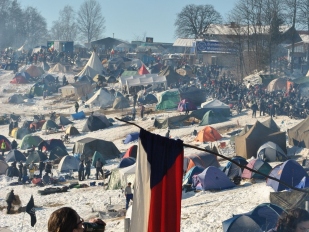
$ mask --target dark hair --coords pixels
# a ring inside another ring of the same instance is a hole
[[[277,232],[291,232],[295,231],[299,223],[306,221],[309,221],[309,212],[303,209],[299,208],[295,208],[293,209],[289,209],[282,213],[282,214],[279,218],[277,224]]]
[[[76,224],[78,220],[78,215],[75,210],[69,207],[62,207],[51,214],[49,219],[48,222],[48,232],[72,232],[75,228],[76,230]]]

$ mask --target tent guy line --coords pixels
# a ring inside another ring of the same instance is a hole
[[[225,160],[229,161],[234,164],[240,167],[241,168],[243,168],[255,173],[259,174],[265,177],[273,180],[276,181],[290,189],[295,190],[300,192],[309,193],[309,191],[304,189],[300,189],[290,185],[286,183],[285,182],[273,177],[260,172],[256,170],[250,168],[246,166],[240,164],[230,158],[210,150],[202,148],[197,147],[192,145],[186,144],[184,142],[183,146],[186,147],[187,147],[201,151],[207,152],[222,158]],[[125,123],[133,125],[141,129],[145,130],[145,129],[138,125],[134,123],[123,120],[116,117],[114,118],[117,119],[119,121],[125,122]]]

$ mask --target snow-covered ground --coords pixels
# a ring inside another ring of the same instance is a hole
[[[4,209],[0,214],[0,227],[8,227],[13,231],[47,231],[47,222],[51,213],[58,208],[64,206],[69,206],[75,209],[82,218],[87,219],[98,216],[98,211],[105,211],[110,202],[114,205],[125,205],[125,199],[121,190],[106,190],[101,186],[78,189],[70,189],[68,193],[55,194],[44,196],[39,195],[37,191],[43,188],[28,185],[8,186],[13,180],[4,176],[0,176],[0,207],[5,205],[5,196],[14,187],[15,194],[19,195],[23,206],[27,204],[33,194],[36,207],[37,223],[33,229],[30,225],[30,215],[22,213],[7,215]],[[207,231],[211,232],[222,231],[222,222],[233,215],[250,211],[259,204],[269,202],[269,193],[273,191],[270,187],[266,186],[265,181],[257,181],[256,183],[242,182],[240,186],[229,190],[214,192],[207,191],[195,193],[193,192],[183,193],[181,219],[181,232],[196,232]],[[47,114],[51,111],[67,115],[74,112],[73,103],[64,101],[56,102],[54,97],[49,96],[45,101],[40,97],[35,97],[31,102],[15,105],[6,103],[9,96],[15,93],[28,93],[31,84],[18,85],[9,83],[13,76],[12,72],[0,70],[1,85],[0,90],[0,97],[1,113],[13,113],[22,115],[23,120],[32,118],[33,114]],[[139,130],[135,127],[116,120],[113,127],[93,132],[83,133],[79,136],[71,138],[71,142],[68,146],[68,152],[71,153],[74,142],[85,137],[93,137],[113,141],[121,152],[125,152],[132,144],[123,144],[122,141],[128,133]],[[264,121],[268,117],[251,118],[251,111],[244,110],[241,115],[232,117],[229,121],[213,125],[213,127],[219,129],[223,136],[223,141],[227,142],[227,147],[219,151],[223,154],[230,157],[236,155],[229,143],[229,136],[225,134],[228,126],[254,124],[256,120]],[[204,127],[196,125],[171,130],[171,136],[180,138],[186,143],[203,147],[207,145],[196,142],[191,134],[195,128],[198,131]],[[153,129],[153,115],[146,115],[146,121],[137,117],[136,123],[142,127],[160,135],[165,135],[167,129]],[[124,231],[124,221],[122,217],[114,219],[104,219],[107,223],[106,231],[113,232]],[[283,132],[297,124],[301,120],[292,120],[284,116],[280,116],[274,119]],[[41,132],[35,132],[44,139],[60,138],[61,133],[50,134],[46,135]],[[110,160],[104,168],[111,169],[116,167],[120,159]],[[86,119],[74,121],[74,125],[80,132]],[[8,125],[1,125],[0,134],[8,135]],[[300,157],[305,157],[308,153],[307,149],[296,150]],[[164,113],[160,113],[156,116],[176,115],[180,112],[170,111]],[[113,118],[122,114],[107,111],[107,118]],[[185,149],[185,155],[199,153],[193,149]],[[82,106],[80,108],[87,113],[97,109],[89,109]],[[73,74],[67,76],[69,82],[73,82]],[[90,182],[95,179],[93,169]],[[289,149],[291,156],[296,152]],[[132,111],[128,108],[127,112]]]

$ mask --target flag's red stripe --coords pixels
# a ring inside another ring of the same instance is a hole
[[[148,232],[179,232],[180,230],[181,207],[182,187],[183,165],[183,154],[179,154],[177,158],[174,163],[169,169],[164,177],[160,183],[154,186],[151,190],[150,210],[149,215],[148,228]]]

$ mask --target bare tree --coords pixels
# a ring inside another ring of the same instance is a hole
[[[298,24],[302,26],[308,31],[309,31],[309,0],[300,0],[298,10],[299,8],[298,15]]]
[[[105,29],[105,18],[103,17],[100,4],[95,0],[85,0],[85,1],[81,6],[78,12],[77,22],[78,28],[81,34],[81,39],[86,39],[89,44],[93,39],[95,39],[99,38],[104,31]]]
[[[147,32],[145,30],[145,33],[144,31],[142,35],[138,35],[134,34],[133,41],[146,41]]]
[[[184,7],[181,12],[177,14],[177,18],[174,25],[175,25],[176,29],[175,33],[177,37],[181,37],[190,38],[190,37],[199,38],[203,36],[203,34],[207,33],[207,29],[209,28],[210,24],[216,24],[222,22],[222,18],[219,12],[216,11],[212,5],[197,5],[191,4]]]

